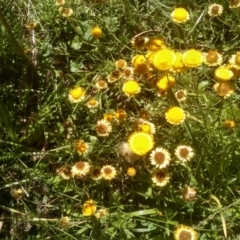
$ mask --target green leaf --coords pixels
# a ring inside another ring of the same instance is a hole
[[[71,44],[71,48],[73,48],[75,50],[79,50],[81,48],[82,44],[81,39],[80,41],[79,36],[75,36],[73,39],[72,43]]]

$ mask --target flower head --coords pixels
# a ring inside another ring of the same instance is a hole
[[[66,216],[67,217],[61,217],[59,220],[59,225],[64,228],[68,228],[71,226],[70,222],[70,218]]]
[[[187,96],[187,91],[185,90],[177,90],[174,94],[176,98],[179,102],[184,101],[186,100]]]
[[[134,177],[136,174],[136,169],[132,167],[129,167],[127,170],[127,175],[131,177]]]
[[[87,105],[88,108],[94,108],[98,107],[99,103],[99,101],[93,98],[92,98],[88,100]]]
[[[125,94],[129,97],[131,97],[135,95],[140,92],[140,88],[141,89],[137,81],[135,80],[128,80],[130,81],[126,81],[123,85],[122,89]]]
[[[165,149],[161,147],[157,148],[151,152],[150,157],[151,164],[156,166],[157,168],[161,169],[167,167],[169,165],[171,158],[170,153]]]
[[[107,76],[107,78],[109,83],[111,83],[115,82],[119,79],[121,79],[119,78],[123,75],[122,74],[120,71],[116,70],[112,72]]]
[[[155,53],[154,54],[152,57],[152,63],[154,67],[158,70],[169,70],[174,64],[176,60],[176,56],[173,50],[166,48],[161,50],[160,50]]]
[[[99,219],[103,217],[108,215],[109,214],[107,210],[108,209],[100,209],[95,213],[95,217]]]
[[[183,162],[187,162],[191,160],[193,158],[194,154],[194,153],[193,149],[189,146],[179,145],[175,150],[175,154],[177,158]]]
[[[185,119],[185,114],[183,110],[179,107],[172,107],[165,113],[165,117],[167,121],[167,122],[171,123],[169,124],[177,125],[181,124]]]
[[[235,87],[233,83],[230,81],[226,82],[218,82],[214,84],[213,88],[216,93],[220,96],[226,98],[230,97],[234,92],[235,91]]]
[[[58,5],[62,5],[65,4],[65,0],[56,0],[55,4],[58,6]]]
[[[144,55],[135,55],[132,59],[132,65],[134,70],[134,74],[135,73],[140,75],[146,73],[149,69],[148,63],[147,60]]]
[[[224,82],[229,81],[234,77],[234,73],[233,72],[230,68],[231,67],[227,65],[223,65],[219,67],[215,70],[214,75],[215,79],[219,81],[220,82]]]
[[[152,135],[142,132],[133,132],[128,139],[129,146],[132,151],[136,154],[141,156],[149,152],[153,148],[154,144],[154,140]]]
[[[97,167],[94,167],[91,172],[91,175],[92,179],[96,180],[100,180],[102,177],[101,172],[101,168]]]
[[[109,123],[113,122],[114,118],[115,118],[115,114],[113,113],[105,113],[103,117],[103,119],[109,122]]]
[[[85,89],[84,89],[80,87],[76,87],[71,90],[69,92],[68,97],[69,95],[69,100],[74,103],[77,103],[85,99]]]
[[[240,0],[230,0],[229,3],[229,8],[236,8],[240,7]]]
[[[107,89],[108,87],[108,83],[106,81],[102,80],[98,80],[95,85],[97,88],[98,89]]]
[[[130,148],[128,143],[127,142],[123,142],[119,144],[118,149],[118,153],[124,158],[128,161],[132,163],[138,159],[138,155],[135,154]]]
[[[134,73],[134,69],[132,67],[128,67],[124,69],[122,73],[122,77],[125,79],[131,79],[132,78]]]
[[[166,170],[162,169],[157,169],[159,170],[156,170],[153,174],[152,178],[151,178],[153,182],[156,186],[162,187],[166,185],[167,185],[168,181],[169,183],[170,177]]]
[[[112,131],[112,127],[110,123],[110,122],[107,121],[103,119],[99,121],[98,120],[96,127],[96,131],[99,137],[100,136],[108,136],[111,131]]]
[[[88,162],[84,162],[80,161],[80,162],[75,163],[74,167],[73,165],[71,170],[73,177],[77,176],[78,177],[82,177],[88,174],[90,170],[90,164]]]
[[[190,68],[192,68],[197,67],[201,65],[203,61],[204,60],[203,55],[200,51],[193,49],[189,49],[191,50],[187,50],[184,54],[183,52],[182,58],[184,65]]]
[[[126,60],[122,59],[120,59],[115,62],[115,66],[117,70],[122,71],[122,70],[126,69],[127,65],[127,64]]]
[[[91,30],[91,34],[93,38],[100,38],[102,36],[102,32],[101,27],[100,29],[97,25],[95,28],[94,26]]]
[[[139,36],[135,38],[131,41],[132,46],[137,49],[144,49],[146,47],[146,43],[147,44],[149,39],[146,37]]]
[[[150,38],[147,44],[147,47],[149,51],[155,51],[160,50],[164,48],[166,48],[165,41],[157,37],[153,37],[151,38]]]
[[[156,129],[153,123],[150,122],[145,120],[139,119],[137,124],[138,126],[137,125],[137,130],[143,132],[150,134],[154,134],[156,133]]]
[[[139,117],[143,119],[148,120],[150,119],[150,114],[148,110],[142,109],[139,111]]]
[[[232,66],[233,65],[234,68],[239,69],[240,69],[240,52],[236,52],[238,53],[232,55],[229,60],[229,62]]]
[[[231,120],[225,120],[223,124],[225,128],[230,129],[237,127],[236,126],[236,125],[235,121]]]
[[[179,225],[181,226],[178,226],[176,230],[174,232],[174,240],[198,240],[198,235],[196,231],[191,227],[183,225]]]
[[[220,16],[223,12],[223,6],[218,4],[214,4],[216,3],[212,4],[208,7],[208,13],[211,17]]]
[[[169,90],[170,89],[174,86],[176,82],[175,77],[174,77],[170,75],[166,75],[164,76],[163,76],[158,79],[156,84],[158,89],[159,89],[160,92],[164,92]]]
[[[32,30],[36,28],[37,26],[37,22],[30,22],[24,26],[26,27],[26,28],[30,30]]]
[[[89,145],[85,142],[83,141],[85,140],[80,139],[79,140],[75,140],[74,142],[74,146],[78,153],[80,154],[84,154],[88,151],[89,147]]]
[[[221,54],[214,50],[211,50],[207,53],[205,53],[203,54],[204,58],[204,63],[209,66],[214,66],[221,65],[223,60],[222,54]]]
[[[176,60],[172,66],[172,68],[170,70],[173,72],[181,72],[179,73],[186,71],[188,68],[184,65],[182,57],[182,53],[179,52],[175,53],[176,59]]]
[[[73,10],[70,8],[66,8],[60,7],[58,11],[59,11],[59,12],[62,16],[68,18],[66,17],[70,17],[73,13]]]
[[[88,199],[82,206],[82,212],[84,216],[89,216],[93,215],[96,211],[97,207],[95,202],[91,199]]]
[[[184,187],[183,193],[182,195],[184,200],[187,201],[192,201],[194,200],[196,196],[196,192],[195,189],[188,186],[185,188]]]
[[[117,173],[116,169],[112,166],[110,165],[106,165],[101,168],[101,172],[102,178],[104,178],[106,180],[111,180],[116,177]]]
[[[68,180],[69,179],[72,177],[72,173],[71,171],[72,167],[68,165],[64,166],[60,168],[56,169],[56,173],[61,177],[64,179]]]
[[[126,111],[122,109],[117,109],[119,110],[116,110],[114,114],[115,118],[115,120],[119,123],[125,120],[126,120],[127,116],[127,115]]]
[[[182,8],[176,8],[171,14],[172,20],[175,22],[179,23],[183,23],[190,19],[189,13],[188,13],[186,9]]]

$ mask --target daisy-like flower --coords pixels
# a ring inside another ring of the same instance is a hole
[[[122,109],[117,109],[119,110],[115,111],[114,116],[115,116],[115,120],[119,123],[127,119],[127,115],[126,111]]]
[[[229,3],[229,8],[236,8],[240,7],[240,0],[230,0]]]
[[[84,204],[83,202],[82,208],[82,212],[84,216],[89,216],[93,215],[96,211],[97,208],[96,204],[92,199],[88,199]]]
[[[132,78],[134,73],[134,69],[132,67],[128,67],[124,69],[122,73],[122,77],[125,79],[131,79]]]
[[[116,70],[112,72],[107,76],[107,78],[109,83],[111,83],[115,82],[119,79],[121,79],[119,78],[123,75],[122,74],[120,71]]]
[[[204,59],[203,54],[199,51],[194,49],[190,49],[183,53],[182,58],[184,65],[190,68],[192,68],[197,67],[201,65]]]
[[[171,158],[170,153],[165,149],[161,147],[157,148],[151,152],[150,157],[151,164],[156,166],[157,168],[161,169],[167,167],[169,165]]]
[[[164,92],[169,90],[170,89],[174,86],[176,82],[175,77],[174,77],[170,75],[166,75],[161,77],[157,80],[156,85],[160,92]]]
[[[187,201],[193,201],[196,197],[197,191],[196,193],[195,189],[188,186],[183,190],[183,191],[182,195],[184,200]]]
[[[65,4],[65,0],[56,0],[55,4],[58,6],[61,5]]]
[[[140,155],[140,156],[145,154],[152,150],[152,149],[154,145],[154,139],[152,135],[142,132],[135,132],[131,134],[128,139],[129,146],[130,148],[135,154]]]
[[[208,8],[208,13],[211,17],[220,16],[223,12],[223,6],[215,3],[213,4],[211,4]]]
[[[91,34],[93,38],[100,38],[102,36],[102,32],[101,27],[100,29],[97,25],[95,28],[94,26],[91,30]]]
[[[161,50],[160,50],[155,53],[154,54],[152,58],[152,63],[154,67],[158,70],[169,70],[174,64],[176,60],[176,56],[173,50],[166,48]]]
[[[169,124],[177,125],[181,124],[185,119],[185,114],[183,110],[179,107],[172,107],[165,113],[165,117],[167,121],[167,122],[171,123]]]
[[[103,117],[103,119],[111,123],[111,121],[112,123],[115,117],[115,114],[113,113],[105,113]]]
[[[214,75],[215,79],[220,82],[224,82],[229,81],[234,77],[234,73],[233,72],[230,68],[231,67],[227,65],[223,65],[219,67],[215,70]]]
[[[182,58],[182,53],[178,52],[176,54],[175,52],[176,60],[172,66],[172,68],[170,70],[173,72],[183,72],[187,70],[188,69],[184,64]]]
[[[166,170],[163,169],[160,169],[156,170],[153,174],[151,180],[152,178],[153,183],[157,186],[162,187],[166,185],[167,185],[168,181],[169,183],[170,177]]]
[[[157,37],[154,37],[150,38],[147,44],[147,47],[149,51],[155,51],[160,50],[164,48],[166,48],[166,46],[165,41]]]
[[[147,44],[149,39],[146,37],[139,36],[135,38],[131,41],[132,46],[137,49],[144,49],[146,47],[146,43]]]
[[[117,173],[116,169],[112,166],[110,165],[106,165],[101,168],[101,172],[102,178],[104,178],[106,180],[111,180],[116,177]]]
[[[139,128],[136,130],[150,134],[154,134],[156,133],[156,129],[153,123],[150,122],[145,120],[140,120],[137,127]]]
[[[74,11],[70,8],[66,8],[60,7],[58,11],[59,11],[60,14],[64,17],[68,18],[68,17],[72,16],[73,12]]]
[[[99,121],[98,120],[96,127],[96,131],[99,137],[100,136],[108,136],[111,131],[112,133],[112,127],[110,123],[110,122],[107,121],[103,119]]]
[[[74,167],[73,165],[71,170],[73,177],[77,176],[78,177],[83,177],[89,173],[90,169],[90,164],[88,162],[84,162],[80,161],[80,162],[75,163]]]
[[[226,98],[230,97],[234,92],[235,91],[235,87],[233,83],[230,81],[226,82],[218,82],[214,84],[213,88],[216,93],[220,96]]]
[[[140,88],[141,89],[137,81],[135,80],[128,80],[130,81],[126,81],[123,85],[122,90],[128,97],[131,97],[135,95],[140,92]]]
[[[232,55],[229,60],[229,64],[232,64],[234,68],[239,69],[240,69],[240,52],[236,52],[238,53]]]
[[[183,8],[176,8],[171,14],[172,20],[175,22],[180,23],[184,23],[190,19],[190,18],[189,14],[187,10]]]
[[[125,69],[126,69],[127,65],[127,64],[126,60],[122,59],[120,59],[115,62],[115,66],[117,70],[122,71]]]
[[[97,88],[98,89],[107,89],[108,87],[108,83],[106,81],[102,80],[98,80],[95,85]]]
[[[223,124],[224,127],[228,129],[231,129],[236,127],[236,125],[235,121],[231,120],[225,120]]]
[[[142,74],[146,73],[149,69],[148,63],[147,60],[144,55],[137,55],[133,57],[131,63],[132,61],[133,70],[134,68],[134,73],[141,75]]]
[[[98,107],[99,103],[99,101],[93,98],[92,98],[88,100],[87,105],[88,108],[94,108]]]
[[[127,175],[131,177],[134,177],[135,176],[137,172],[135,168],[131,167],[130,166],[127,170]]]
[[[103,217],[108,215],[109,214],[107,210],[108,209],[100,209],[95,213],[95,217],[99,219]]]
[[[118,153],[126,160],[132,163],[136,161],[139,157],[139,156],[134,153],[130,148],[128,143],[127,142],[123,142],[118,145]]]
[[[177,90],[174,94],[176,98],[179,102],[184,101],[186,100],[187,96],[187,91],[185,90]]]
[[[71,90],[69,92],[68,97],[69,95],[69,100],[74,103],[77,103],[85,99],[85,89],[81,87],[76,87]]]
[[[89,144],[85,142],[83,141],[85,140],[79,139],[74,141],[74,146],[76,150],[79,154],[85,154],[89,149]]]
[[[177,158],[183,162],[187,162],[191,160],[193,158],[194,154],[194,153],[193,149],[189,146],[179,145],[175,150],[175,154]]]
[[[204,63],[209,66],[214,66],[221,65],[223,60],[222,54],[219,53],[215,50],[211,50],[207,53],[205,53],[203,54],[204,58]]]
[[[195,232],[194,228],[187,226],[183,225],[179,225],[181,226],[178,226],[176,230],[174,232],[174,240],[198,240],[198,235],[196,231]]]
[[[71,226],[70,222],[70,218],[66,216],[67,217],[61,217],[59,220],[59,225],[63,228],[69,228]]]
[[[11,196],[15,198],[16,199],[18,199],[24,196],[25,195],[25,191],[24,193],[23,189],[19,188],[17,189],[12,189],[10,192]]]
[[[56,174],[57,172],[58,176],[62,177],[62,178],[67,180],[71,178],[72,178],[72,173],[71,171],[72,167],[68,165],[64,166],[60,168],[56,169]]]
[[[102,177],[101,172],[101,168],[97,167],[93,168],[91,172],[91,176],[93,180],[100,180]]]

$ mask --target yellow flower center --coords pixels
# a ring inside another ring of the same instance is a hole
[[[176,8],[172,13],[171,15],[174,21],[179,22],[179,23],[186,22],[189,18],[189,13],[185,10],[187,9],[181,8]]]
[[[181,123],[185,118],[185,114],[183,110],[181,108],[177,107],[173,107],[171,108],[166,112],[165,116],[167,121],[172,124],[177,125]]]
[[[138,83],[136,81],[132,80],[128,81],[123,85],[123,91],[128,95],[133,95],[139,92],[140,88]]]
[[[83,89],[79,87],[80,88],[74,88],[74,89],[70,91],[70,95],[71,95],[73,99],[77,100],[83,96],[84,94],[84,90]]]

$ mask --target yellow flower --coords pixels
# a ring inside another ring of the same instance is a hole
[[[181,226],[178,226],[176,230],[174,232],[174,240],[198,240],[198,235],[196,231],[191,227],[183,225],[179,225]]]
[[[223,6],[218,4],[214,4],[216,3],[212,4],[208,7],[208,13],[211,17],[220,16],[223,12]]]
[[[221,65],[223,60],[223,58],[221,54],[214,50],[211,50],[207,53],[205,53],[203,54],[204,58],[204,63],[209,66],[214,66]]]
[[[105,113],[103,117],[103,119],[109,122],[109,123],[113,122],[113,121],[115,117],[114,112],[113,114],[109,113]]]
[[[97,88],[98,89],[107,89],[108,87],[108,83],[106,81],[102,80],[98,80],[95,85]]]
[[[131,97],[140,92],[140,87],[137,81],[133,80],[128,80],[130,81],[126,81],[123,85],[122,89],[125,94],[130,97]]]
[[[174,77],[170,75],[166,75],[162,77],[158,79],[158,80],[156,84],[159,90],[162,92],[168,91],[170,89],[175,85],[176,81]]]
[[[73,14],[73,10],[70,8],[66,8],[60,7],[58,11],[59,11],[60,14],[64,17],[69,17]]]
[[[93,215],[96,211],[97,207],[95,203],[92,199],[90,199],[86,201],[82,206],[82,212],[84,216],[89,216]]]
[[[73,166],[71,170],[72,174],[73,177],[77,176],[78,177],[82,177],[88,174],[90,170],[90,164],[88,162],[84,162],[80,161],[81,162],[78,162]]]
[[[104,178],[106,180],[111,180],[116,177],[117,173],[116,169],[112,166],[110,165],[106,165],[102,167],[101,170],[101,174],[102,178]]]
[[[55,4],[58,6],[58,5],[62,5],[65,4],[65,0],[56,0]]]
[[[174,107],[170,108],[165,114],[165,117],[167,121],[168,122],[174,125],[178,125],[182,123],[185,119],[185,114],[183,110],[179,107]]]
[[[231,120],[225,120],[223,124],[225,128],[230,129],[237,127],[236,126],[236,125],[235,121]]]
[[[126,120],[127,116],[126,110],[125,112],[123,109],[121,109],[117,110],[114,114],[115,116],[115,120],[118,122],[121,122],[125,120]]]
[[[77,140],[74,141],[74,146],[77,151],[79,154],[83,154],[87,152],[89,148],[89,145],[81,139]]]
[[[173,50],[167,48],[165,49],[160,50],[155,53],[154,54],[152,58],[152,63],[155,68],[159,70],[169,70],[174,64],[176,60],[176,56]]]
[[[219,82],[215,83],[213,87],[215,92],[220,96],[226,98],[230,97],[234,92],[235,91],[235,87],[234,84],[230,81],[226,82]]]
[[[144,55],[137,55],[133,57],[131,63],[132,61],[132,65],[134,69],[134,71],[135,73],[140,75],[143,74],[149,70],[148,64],[146,59]]]
[[[203,61],[204,60],[203,55],[200,51],[193,49],[189,49],[191,50],[188,50],[184,53],[183,54],[182,58],[184,65],[190,68],[192,68],[197,67],[201,65]]]
[[[99,219],[109,214],[107,210],[108,209],[100,209],[95,213],[95,217]]]
[[[142,119],[137,122],[139,122],[138,125],[138,129],[136,130],[150,134],[154,134],[156,133],[156,129],[153,123],[149,122],[150,121],[142,120]]]
[[[229,8],[236,8],[240,7],[240,0],[230,0],[229,3]]]
[[[174,94],[176,98],[179,102],[184,101],[186,100],[187,96],[187,91],[185,90],[177,90]]]
[[[150,160],[151,164],[156,166],[157,168],[161,169],[167,167],[169,165],[171,158],[170,153],[165,149],[161,147],[160,147],[158,148],[157,148],[151,152],[150,156]]]
[[[66,216],[67,217],[61,217],[59,220],[59,225],[64,228],[69,228],[71,226],[70,219],[70,218]]]
[[[190,19],[189,13],[188,13],[186,9],[182,8],[176,8],[171,14],[171,16],[174,22],[181,23],[183,23]]]
[[[98,100],[97,100],[93,98],[92,97],[89,101],[88,99],[87,106],[89,108],[94,108],[98,107],[99,104]]]
[[[24,26],[26,27],[26,28],[30,30],[32,30],[36,28],[37,24],[36,22],[30,22]]]
[[[167,185],[168,181],[169,183],[170,177],[166,170],[162,169],[158,169],[160,170],[156,170],[153,174],[152,178],[151,178],[153,182],[156,186],[162,187],[166,185]]]
[[[95,28],[94,26],[91,30],[91,34],[93,38],[100,38],[102,36],[102,32],[101,27],[100,29],[97,25]]]
[[[154,144],[154,140],[152,135],[142,132],[133,132],[128,139],[129,146],[132,151],[136,154],[141,156],[149,152],[153,148]]]
[[[214,75],[215,79],[219,81],[220,82],[224,82],[229,81],[233,78],[234,74],[232,70],[231,71],[230,66],[227,65],[223,65],[219,67],[215,70]]]
[[[136,174],[136,169],[132,167],[129,167],[127,170],[127,175],[131,177],[134,177]]]
[[[69,96],[69,100],[74,103],[77,103],[85,99],[85,89],[80,87],[75,87],[74,89],[70,90],[68,96]]]
[[[120,59],[115,62],[115,66],[117,70],[121,71],[125,69],[126,69],[127,65],[127,63],[124,59]]]
[[[96,127],[96,131],[99,137],[100,136],[108,136],[111,131],[112,133],[112,127],[110,123],[110,122],[107,121],[103,119],[99,121],[98,120]]]
[[[182,195],[184,200],[187,201],[192,201],[196,198],[196,194],[197,194],[194,188],[192,188],[188,186],[183,190],[183,191]]]
[[[182,53],[178,52],[174,54],[176,55],[176,60],[175,62],[170,70],[174,72],[183,72],[187,70],[188,69],[184,64],[182,58]]]
[[[175,150],[175,154],[177,158],[183,162],[185,162],[189,161],[193,158],[194,154],[194,153],[193,149],[189,146],[179,145]]]
[[[164,48],[166,48],[165,41],[157,37],[153,37],[151,38],[150,38],[147,44],[147,47],[149,51],[155,51],[160,50]]]

